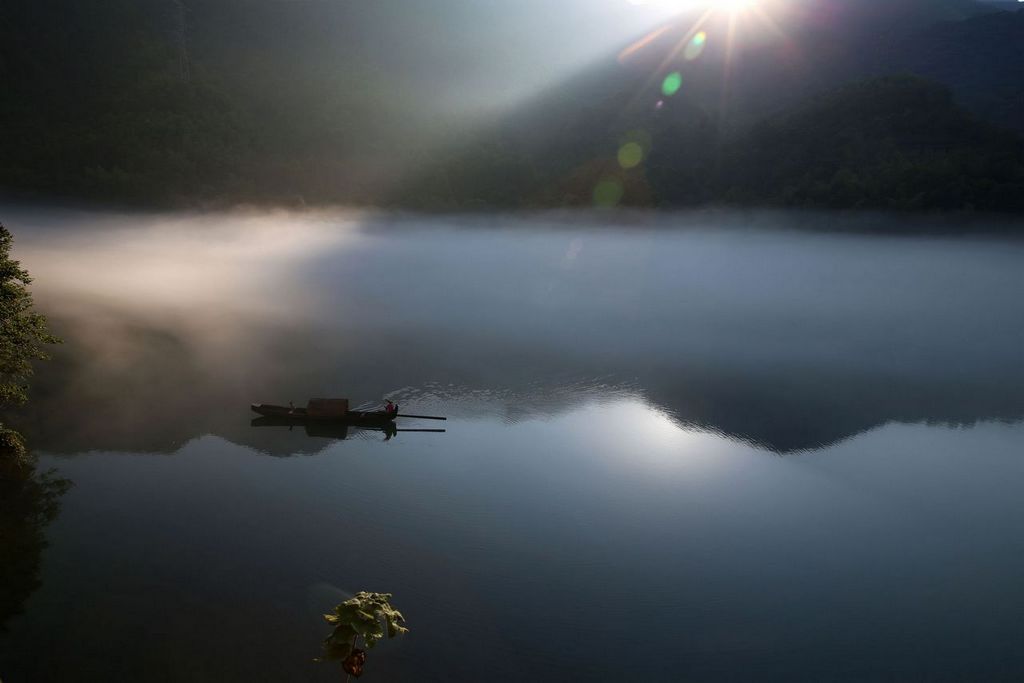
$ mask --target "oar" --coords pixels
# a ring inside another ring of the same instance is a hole
[[[396,417],[414,418],[418,419],[439,420],[447,420],[447,417],[430,416],[420,415],[401,414],[397,414]]]
[[[446,429],[397,429],[396,432],[412,432],[441,433],[446,433]]]

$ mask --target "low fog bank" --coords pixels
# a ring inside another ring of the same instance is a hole
[[[408,216],[278,212],[193,215],[119,215],[19,211],[5,218],[17,235],[17,254],[36,277],[35,298],[67,342],[41,370],[26,428],[37,448],[59,452],[90,450],[169,451],[206,432],[275,452],[273,431],[249,428],[248,402],[303,402],[310,396],[345,395],[358,402],[392,398],[445,414],[523,421],[623,396],[640,397],[683,424],[728,434],[782,453],[819,447],[890,421],[963,423],[1024,418],[1024,242],[1009,239],[923,236],[888,238],[846,233],[857,220],[824,214],[691,214],[653,219],[622,214],[605,223],[589,216],[538,215],[531,218]],[[816,220],[843,234],[804,231]],[[901,220],[877,215],[868,222]]]

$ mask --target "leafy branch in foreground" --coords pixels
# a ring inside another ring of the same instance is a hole
[[[59,343],[59,339],[49,333],[45,317],[33,311],[33,300],[28,288],[32,278],[19,262],[9,257],[14,236],[0,223],[0,407],[23,404],[27,399],[27,383],[33,372],[32,361],[48,359],[44,345]],[[24,445],[16,433],[6,428],[0,422],[0,455],[22,460],[26,457]]]
[[[386,634],[389,639],[409,631],[404,626],[405,620],[401,613],[390,604],[391,594],[360,592],[354,597],[336,606],[333,614],[324,615],[325,620],[334,627],[333,632],[324,640],[325,655],[317,661],[340,661],[345,672],[358,678],[362,674],[367,655],[365,651],[357,647],[357,641],[361,636],[366,649],[372,649]]]
[[[59,339],[49,333],[45,317],[33,311],[33,302],[28,286],[32,281],[28,272],[16,261],[9,258],[14,236],[0,223],[0,405],[20,405],[27,400],[27,381],[32,375],[31,361],[49,359],[43,345],[59,343]]]

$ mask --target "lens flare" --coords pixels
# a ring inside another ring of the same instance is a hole
[[[618,205],[624,194],[624,188],[621,182],[615,178],[604,178],[596,186],[593,193],[593,200],[596,207],[603,208],[612,208]]]
[[[707,37],[705,31],[700,31],[689,41],[684,49],[684,58],[688,61],[692,61],[698,58],[702,53],[706,45]]]
[[[637,166],[643,161],[644,155],[644,151],[641,145],[637,142],[627,142],[621,146],[618,152],[618,161],[620,166],[626,170],[631,169]]]
[[[667,75],[663,81],[662,86],[662,93],[667,97],[675,95],[681,87],[682,83],[682,77],[680,72],[676,71]]]

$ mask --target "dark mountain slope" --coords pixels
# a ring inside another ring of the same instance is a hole
[[[723,150],[758,123],[851,81],[883,74],[917,73],[951,87],[956,100],[984,119],[1023,130],[1024,13],[997,12],[969,0],[806,0],[765,0],[756,6],[782,30],[777,34],[752,11],[739,20],[734,44],[729,42],[729,15],[717,12],[702,27],[707,37],[692,51],[694,16],[686,16],[639,48],[606,59],[488,125],[469,127],[465,120],[437,113],[453,76],[414,56],[429,44],[446,71],[472,68],[434,44],[462,36],[474,40],[484,9],[444,22],[447,10],[388,0],[355,11],[351,4],[326,1],[218,0],[185,3],[185,36],[181,41],[179,4],[168,0],[112,0],[103,3],[9,0],[0,5],[0,76],[6,87],[0,107],[0,190],[155,204],[253,201],[374,204],[441,208],[588,205],[593,201],[642,205],[707,203],[752,194],[748,189],[723,196]],[[666,77],[678,72],[678,92],[663,93]],[[1008,182],[1006,173],[990,180],[998,186]]]
[[[983,120],[1024,126],[1016,111],[1024,105],[1024,57],[1023,14],[996,12],[972,2],[847,3],[819,0],[776,15],[785,37],[767,31],[763,22],[749,15],[737,27],[735,44],[727,44],[728,18],[718,14],[699,26],[691,15],[637,48],[607,59],[533,101],[478,136],[493,150],[486,156],[501,167],[484,168],[472,149],[400,190],[405,201],[458,206],[457,198],[472,205],[590,205],[597,190],[615,182],[623,203],[642,206],[737,202],[856,206],[1010,209],[1018,204],[1004,196],[1015,189],[1018,142],[955,109],[962,104]],[[825,113],[816,100],[846,83],[887,74],[924,74],[953,90],[953,100],[934,87],[906,80],[850,91],[844,104],[858,111],[870,105],[860,97],[892,97],[876,104],[875,115],[895,126],[903,115],[921,124],[930,145],[925,153],[911,136],[878,129],[878,122],[854,117],[844,123],[843,140],[829,140],[829,123],[812,120]],[[776,166],[777,160],[738,152],[746,146],[773,148],[772,131],[786,115],[817,132],[815,143],[783,157],[790,165]],[[890,159],[885,183],[875,184],[872,196],[853,198],[849,194],[867,186],[858,181],[828,197],[836,173],[845,168],[858,177],[879,173],[882,158]],[[635,137],[643,141],[643,165],[626,169],[619,166],[618,152]],[[517,169],[513,177],[528,179],[517,192],[492,192],[504,169]],[[938,183],[924,195],[906,175],[893,186],[896,167]],[[473,167],[474,171],[458,181],[459,193],[446,193],[436,179]],[[700,51],[687,49],[698,27],[708,36]],[[666,97],[663,79],[678,74],[679,91]],[[753,184],[746,174],[788,179],[783,183]],[[815,173],[829,173],[815,179],[820,192],[799,191]],[[837,152],[854,144],[865,147],[854,155]],[[772,126],[756,125],[774,116]]]
[[[902,72],[915,74],[947,85],[961,103],[986,121],[1024,134],[1024,8],[1015,12],[992,13],[955,23],[942,23],[912,34],[879,59],[874,71]]]
[[[59,0],[44,3],[6,2],[0,5],[0,79],[6,88],[0,106],[0,189],[57,195],[99,197],[128,201],[160,202],[175,198],[192,200],[217,193],[235,192],[237,175],[247,159],[255,129],[240,105],[231,101],[197,68],[191,81],[183,80],[177,51],[163,31],[168,3],[116,1],[93,4]]]
[[[727,199],[743,203],[827,206],[845,208],[953,209],[1024,210],[1024,144],[1018,137],[980,122],[953,103],[950,93],[940,86],[909,77],[893,77],[858,83],[819,99],[796,111],[760,125],[724,150],[718,188]]]

